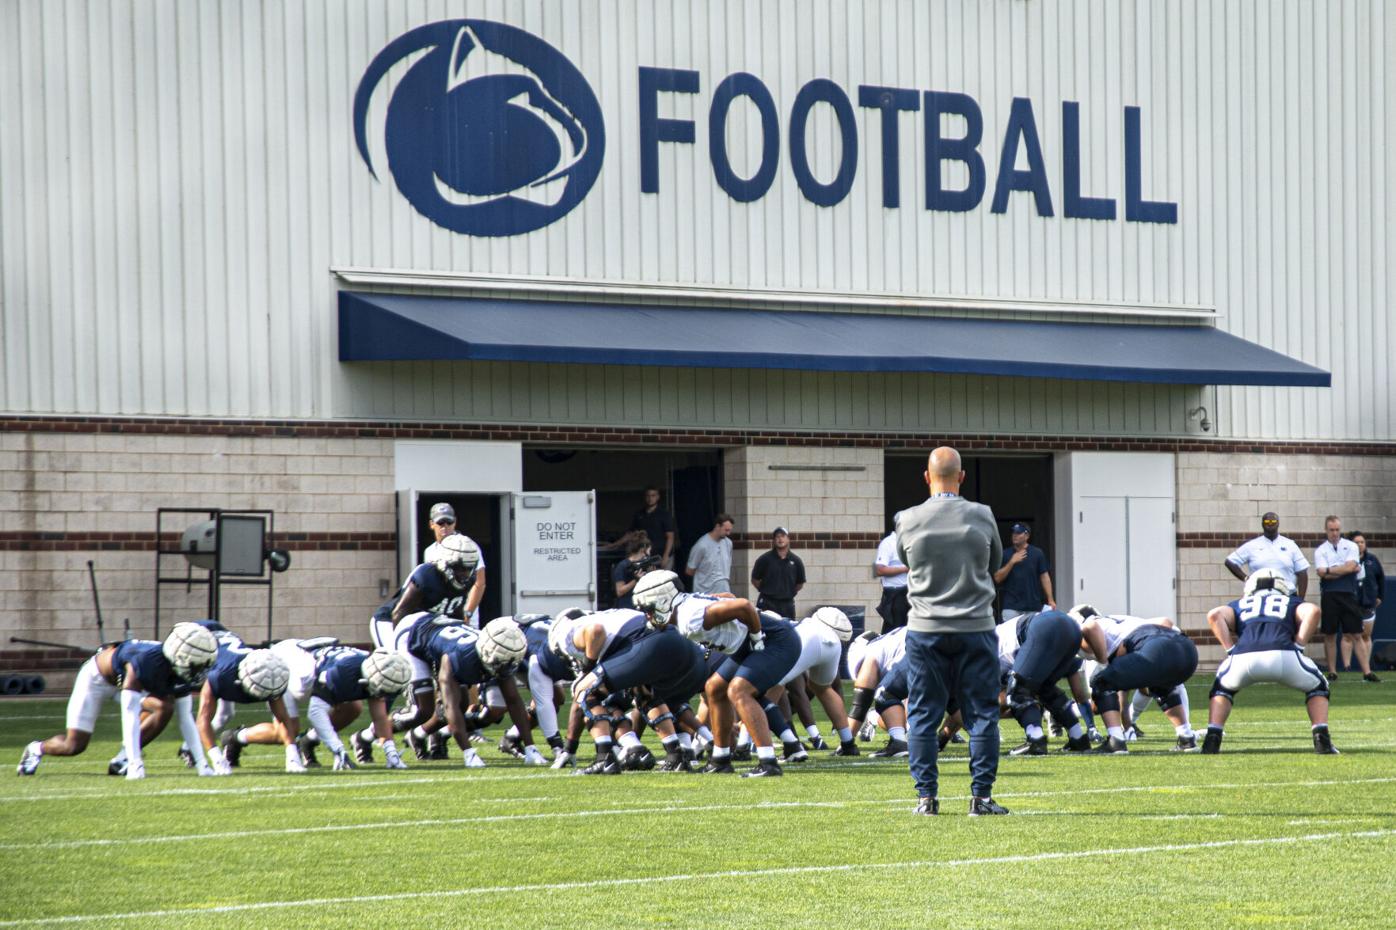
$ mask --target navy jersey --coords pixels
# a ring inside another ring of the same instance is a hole
[[[1150,639],[1161,636],[1185,636],[1180,631],[1153,623],[1142,623],[1126,635],[1121,641],[1127,653],[1137,652],[1142,645]]]
[[[1234,601],[1228,605],[1235,613],[1238,638],[1230,653],[1234,654],[1251,652],[1295,649],[1298,630],[1297,608],[1304,601],[1272,590],[1264,590]]]
[[[161,642],[142,640],[127,640],[118,645],[113,656],[113,664],[119,684],[123,684],[127,664],[132,666],[143,690],[152,696],[159,698],[178,698],[191,694],[197,687],[178,677],[164,654]]]
[[[408,649],[411,654],[428,663],[435,671],[444,659],[449,661],[453,673],[458,683],[463,686],[483,683],[494,677],[485,670],[477,651],[478,631],[460,624],[438,624],[435,616],[427,615],[418,620],[411,630],[408,641]]]
[[[215,697],[219,699],[237,703],[261,703],[258,699],[253,698],[244,691],[238,679],[238,669],[243,659],[252,651],[239,637],[225,630],[214,632],[218,642],[218,652],[213,665],[208,672],[207,680]]]
[[[469,588],[462,592],[451,585],[433,563],[422,563],[416,567],[409,578],[408,583],[415,583],[422,596],[419,609],[456,619],[463,619],[466,598]],[[393,611],[406,590],[406,582],[393,596],[382,604],[374,613],[374,621],[391,621]]]
[[[363,650],[346,646],[332,646],[315,651],[316,667],[313,694],[331,705],[370,699],[362,671],[362,663],[370,654]]]
[[[548,651],[548,637],[551,627],[550,623],[536,622],[523,627],[523,631],[527,644],[527,658],[536,655],[541,658]]]

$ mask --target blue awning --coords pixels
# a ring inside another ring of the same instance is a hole
[[[1330,373],[1205,325],[1140,325],[699,308],[653,307],[591,303],[394,295],[341,291],[339,297],[339,356],[341,361],[475,360],[654,366],[881,372],[933,372],[1147,383],[1330,386]]]

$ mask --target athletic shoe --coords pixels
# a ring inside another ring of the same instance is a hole
[[[783,743],[783,762],[788,763],[799,763],[807,761],[809,757],[808,753],[800,742],[796,741],[797,742]]]
[[[731,757],[732,761],[750,761],[752,758],[752,744],[737,747],[732,750]]]
[[[855,740],[850,740],[846,742],[841,742],[839,747],[833,751],[833,756],[850,757],[859,756],[860,752]]]
[[[405,741],[411,749],[418,760],[425,761],[431,759],[431,753],[428,739],[417,735],[414,728],[407,731]]]
[[[1105,737],[1096,727],[1092,726],[1087,729],[1087,737],[1092,744],[1097,744],[1103,742]]]
[[[874,737],[876,733],[876,726],[870,722],[865,722],[860,728],[857,734],[857,739],[862,742],[870,742]]]
[[[674,751],[667,752],[664,761],[658,765],[657,770],[663,772],[692,772],[691,766],[682,749]]]
[[[1134,742],[1144,737],[1144,731],[1132,725],[1124,729],[1124,742]]]
[[[730,756],[727,758],[710,761],[699,771],[703,774],[735,774],[735,770],[732,765]]]
[[[127,774],[127,762],[123,759],[117,758],[110,761],[107,772],[108,776],[123,777]]]
[[[1068,742],[1058,751],[1066,753],[1087,753],[1091,751],[1091,742],[1088,736],[1084,735],[1077,737],[1068,737]]]
[[[1094,754],[1128,754],[1128,746],[1126,742],[1110,735],[1105,740],[1090,751]]]
[[[429,735],[427,743],[429,759],[439,761],[448,759],[448,746],[446,733],[441,730]],[[469,731],[469,742],[473,745],[483,745],[488,742],[484,736],[477,731]]]
[[[1331,682],[1337,681],[1339,676],[1336,672],[1332,671],[1328,671],[1326,674],[1327,680]]]
[[[522,759],[524,756],[521,739],[519,736],[506,733],[500,740],[498,747],[501,752],[515,758]]]
[[[1051,737],[1058,738],[1062,736],[1065,732],[1061,724],[1053,720],[1050,725],[1049,732]]]
[[[826,751],[832,749],[825,740],[820,736],[815,736],[810,738],[810,742],[809,749],[816,751]]]
[[[695,737],[693,740],[693,761],[702,761],[710,748],[710,742],[701,737]]]
[[[362,730],[355,733],[351,739],[351,743],[355,760],[360,764],[369,764],[373,762],[372,743],[364,737]]]
[[[1205,735],[1201,749],[1201,754],[1219,754],[1223,736],[1223,732],[1219,730],[1214,730],[1209,728]]]
[[[758,765],[741,775],[745,778],[758,777],[782,777],[783,771],[779,763],[773,759],[763,759],[758,761]]]
[[[194,757],[191,751],[187,747],[181,746],[177,753],[177,758],[182,761],[187,768],[194,768],[195,764]]]
[[[952,735],[945,730],[943,728],[938,734],[938,750],[942,753],[946,748],[951,741]]]
[[[990,815],[1009,815],[1009,811],[990,798],[976,798],[971,799],[968,815],[972,817]]]
[[[889,739],[888,743],[882,748],[869,754],[874,758],[905,758],[909,755],[908,745],[905,741],[896,739]]]
[[[939,804],[937,798],[929,797],[920,797],[913,814],[920,815],[931,816],[938,815],[939,811]]]
[[[468,733],[468,741],[474,745],[484,745],[489,741],[479,730],[470,730]],[[444,735],[437,734],[439,737],[439,749],[434,743],[433,748],[433,758],[446,758],[446,744]],[[441,755],[435,755],[439,751]]]
[[[956,744],[967,744],[968,741],[962,731],[957,730],[950,736],[950,742]]]
[[[227,730],[220,736],[220,745],[226,760],[230,767],[238,767],[240,762],[240,756],[243,746],[236,739],[236,730]]]
[[[1048,741],[1045,735],[1038,739],[1029,738],[1022,744],[1009,751],[1009,756],[1044,756],[1048,754]]]
[[[23,776],[30,776],[36,773],[42,757],[42,741],[31,741],[25,748],[17,768],[17,774]]]
[[[1326,727],[1321,729],[1313,731],[1313,741],[1315,754],[1340,754],[1338,750],[1332,745],[1330,733]]]
[[[1190,752],[1195,751],[1199,748],[1195,734],[1188,736],[1178,736],[1175,744],[1171,749],[1175,752]]]
[[[557,770],[569,767],[575,767],[575,757],[564,749],[557,752],[550,768]]]
[[[316,745],[307,737],[303,735],[297,737],[296,744],[306,768],[319,768],[323,766],[316,757]]]
[[[1363,675],[1363,681],[1373,683],[1380,683],[1382,678],[1371,672],[1369,672]]]
[[[605,756],[599,757],[590,765],[580,770],[578,774],[585,775],[621,775],[621,766],[617,761],[613,752],[609,752]]]
[[[632,771],[650,770],[656,767],[656,759],[652,752],[646,747],[642,745],[627,749],[621,756],[620,765],[623,770]]]

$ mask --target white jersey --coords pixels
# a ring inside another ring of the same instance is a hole
[[[1140,627],[1151,624],[1150,620],[1126,615],[1116,616],[1109,616],[1099,615],[1095,618],[1099,621],[1106,638],[1106,656],[1113,656],[1123,640]]]
[[[1001,661],[1007,661],[1010,665],[1021,645],[1018,636],[1018,622],[1016,618],[1006,620],[996,627],[995,631],[998,641],[998,654]]]
[[[681,634],[692,641],[709,646],[727,654],[735,654],[747,639],[750,632],[745,624],[735,620],[725,622],[711,629],[703,629],[706,610],[721,599],[711,595],[701,594],[680,594],[675,598],[673,622]]]
[[[632,609],[616,608],[589,614],[577,619],[565,639],[565,645],[569,657],[579,661],[586,660],[585,650],[575,645],[575,634],[578,629],[600,623],[606,635],[597,657],[605,657],[616,637],[623,628],[632,621],[638,618],[641,622],[645,622],[645,614]]]
[[[884,537],[879,544],[874,565],[893,568],[901,568],[906,567],[904,562],[899,558],[896,551],[897,535],[893,532]],[[907,588],[909,575],[905,573],[878,577],[884,589]]]
[[[1297,575],[1308,570],[1310,566],[1297,545],[1287,537],[1278,534],[1273,541],[1262,535],[1245,542],[1227,557],[1228,561],[1244,569],[1248,575],[1267,568],[1279,572],[1293,588],[1296,584]]]
[[[826,624],[816,619],[807,619],[796,624],[796,631],[801,641],[801,656],[780,683],[784,685],[803,673],[807,673],[814,683],[821,686],[830,684],[837,676],[842,650],[837,634]]]
[[[877,662],[880,672],[885,675],[888,671],[903,660],[905,655],[905,640],[907,628],[901,627],[873,640],[869,645],[866,656]]]

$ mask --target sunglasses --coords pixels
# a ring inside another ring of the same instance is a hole
[[[450,518],[442,518],[435,521],[435,525],[442,526],[451,526],[455,525],[456,521]]]

